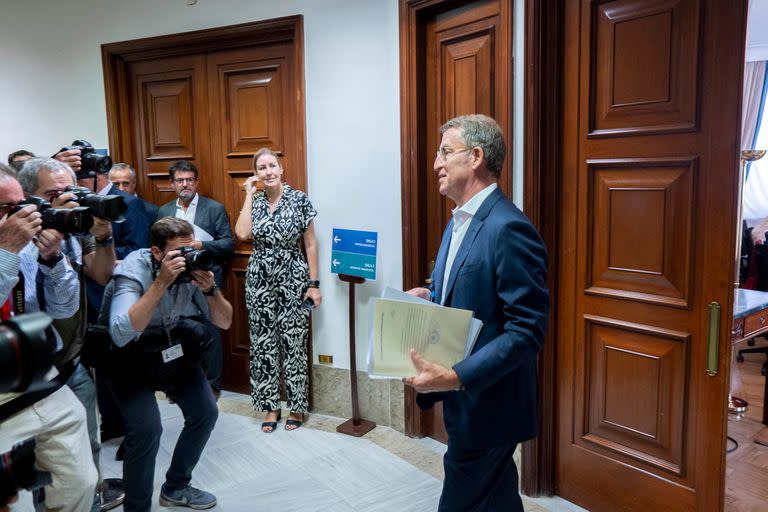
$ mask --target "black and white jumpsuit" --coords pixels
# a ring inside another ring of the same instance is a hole
[[[263,191],[256,194],[253,199],[252,220],[253,251],[250,257],[246,275],[245,296],[249,317],[250,351],[250,381],[254,409],[268,411],[278,409],[280,397],[279,377],[281,358],[284,375],[288,409],[295,412],[308,412],[308,400],[307,338],[309,311],[301,308],[306,285],[309,278],[308,265],[300,245],[303,234],[316,213],[307,195],[284,184],[282,197],[271,215],[266,196]]]

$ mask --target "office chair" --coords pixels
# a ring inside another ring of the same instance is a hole
[[[762,291],[768,291],[768,231],[766,234],[766,242],[753,244],[751,237],[752,228],[748,228],[744,220],[743,227],[742,244],[740,266],[740,282],[751,285],[754,279],[750,279],[750,266],[752,258],[754,257],[757,277],[755,284],[754,289]],[[747,348],[739,350],[736,358],[737,362],[741,363],[745,360],[743,354],[752,353],[766,353],[766,360],[761,367],[761,373],[764,377],[768,372],[768,346],[762,347]],[[753,346],[754,340],[748,340],[748,345]]]

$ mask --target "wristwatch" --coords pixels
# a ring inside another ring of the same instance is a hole
[[[318,280],[310,280],[308,281],[307,282],[307,288],[319,288],[320,286],[320,281]]]
[[[206,296],[211,296],[215,295],[218,290],[219,292],[219,290],[218,286],[214,284],[209,290],[201,292]]]
[[[99,239],[95,239],[95,245],[98,247],[106,248],[112,246],[114,243],[114,239],[112,235],[110,235],[100,240]]]

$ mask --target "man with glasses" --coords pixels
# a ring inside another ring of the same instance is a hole
[[[425,360],[412,349],[411,357],[418,374],[404,381],[416,388],[418,405],[426,410],[442,400],[449,447],[444,458],[445,477],[438,512],[489,511],[523,511],[513,454],[518,443],[537,436],[537,355],[543,345],[548,316],[548,292],[546,282],[546,249],[534,226],[504,195],[497,186],[507,149],[501,130],[493,119],[482,114],[453,118],[441,127],[442,139],[434,163],[440,193],[456,203],[452,219],[445,229],[429,288],[414,288],[408,293],[451,307],[470,310],[484,323],[470,355],[449,369]]]
[[[191,245],[195,250],[207,250],[215,261],[213,271],[217,288],[223,288],[223,266],[232,255],[235,246],[229,218],[223,205],[215,200],[202,196],[198,192],[198,170],[194,164],[186,160],[180,160],[173,163],[169,169],[169,179],[178,198],[160,207],[157,220],[169,216],[187,220],[194,227],[194,240]],[[206,374],[216,397],[220,396],[222,368],[221,338],[219,330],[214,328],[214,338],[205,360]]]

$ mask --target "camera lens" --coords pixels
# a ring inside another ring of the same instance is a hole
[[[186,269],[190,271],[195,270],[203,270],[207,271],[213,269],[213,258],[208,251],[200,250],[196,250],[189,253],[185,254],[186,264]]]
[[[45,313],[28,313],[0,323],[0,392],[21,392],[31,389],[38,389],[47,385],[46,374],[51,367],[54,348],[48,342],[45,332],[51,321]]]
[[[54,229],[66,234],[81,235],[88,234],[94,223],[94,220],[87,207],[77,207],[75,208],[49,208],[42,211],[43,229]]]
[[[0,454],[0,503],[5,503],[21,489],[32,490],[48,485],[52,482],[50,473],[35,470],[35,451],[36,442],[33,437],[13,446],[10,452]]]

